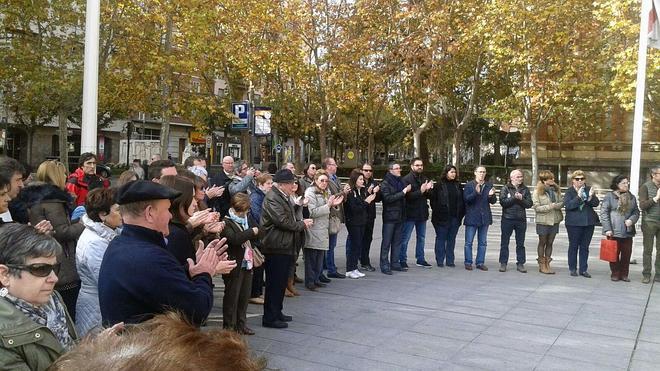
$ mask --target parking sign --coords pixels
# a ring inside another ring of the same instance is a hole
[[[235,116],[232,122],[231,129],[234,130],[249,130],[249,102],[244,101],[242,102],[232,102],[232,112]]]

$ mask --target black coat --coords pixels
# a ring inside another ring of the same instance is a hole
[[[530,190],[523,184],[522,184],[517,188],[509,182],[501,189],[499,202],[502,207],[502,218],[510,220],[526,221],[526,209],[531,208],[533,204]],[[516,191],[522,194],[523,198],[520,200],[514,197]]]
[[[208,206],[214,209],[214,211],[220,212],[222,217],[226,216],[230,207],[231,196],[229,190],[229,185],[232,181],[232,177],[229,177],[222,169],[220,172],[214,176],[210,178],[208,182],[209,186],[221,186],[225,188],[224,192],[221,196],[208,200]]]
[[[417,175],[412,171],[402,178],[405,185],[411,185],[411,189],[405,196],[406,202],[405,206],[406,210],[406,220],[415,221],[421,221],[428,220],[429,215],[427,199],[428,195],[428,190],[425,194],[421,192],[421,185],[428,180],[423,174]]]
[[[381,202],[382,198],[382,193],[378,192],[373,202],[369,204],[367,212],[368,212],[368,218],[373,221],[376,217],[376,204],[377,202]],[[369,187],[373,185],[374,187],[379,185],[373,178],[366,182],[365,183],[365,188],[367,191]]]
[[[382,213],[383,223],[400,223],[404,221],[405,217],[405,206],[406,202],[405,195],[400,188],[405,187],[400,177],[397,177],[388,172],[380,185],[382,198],[383,211]],[[402,183],[397,186],[397,181]]]
[[[434,188],[430,192],[430,203],[433,211],[432,216],[432,223],[437,224],[447,224],[450,220],[450,214],[455,215],[457,217],[460,224],[465,214],[465,209],[463,197],[463,186],[457,181],[442,181],[435,184]],[[449,200],[450,194],[448,190],[451,186],[455,191],[456,198],[452,202],[455,206],[456,209],[451,213],[449,208],[450,204]]]
[[[193,244],[193,239],[191,234],[188,230],[185,225],[176,221],[171,221],[169,224],[170,233],[167,237],[167,245],[165,249],[172,253],[179,263],[183,266],[186,271],[188,271],[188,266],[187,259],[189,258],[196,262],[196,248]]]
[[[363,188],[359,190],[353,188],[347,197],[347,200],[344,206],[345,223],[348,225],[359,226],[363,226],[367,224],[368,216],[368,209],[370,204],[365,201],[367,196],[366,189]]]

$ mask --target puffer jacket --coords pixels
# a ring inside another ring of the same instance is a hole
[[[261,251],[265,254],[273,254],[294,255],[296,250],[300,245],[305,236],[301,232],[305,229],[304,221],[296,219],[297,212],[289,197],[284,194],[274,185],[272,189],[265,195],[262,211],[261,222],[264,232],[261,242]]]
[[[551,226],[563,221],[563,214],[561,210],[563,206],[563,199],[559,187],[556,187],[555,194],[555,203],[552,202],[547,192],[540,194],[538,189],[532,194],[533,208],[536,213],[535,220],[536,224],[547,225]]]
[[[57,258],[61,265],[56,289],[65,290],[78,286],[81,282],[76,267],[76,244],[85,227],[82,223],[72,223],[70,217],[72,209],[72,197],[65,191],[51,184],[40,182],[35,182],[22,189],[17,198],[22,206],[21,210],[15,220],[21,223],[35,225],[43,220],[48,220],[52,224],[54,231],[53,237],[59,242],[63,249],[63,254]]]
[[[110,241],[116,237],[118,233],[103,223],[93,221],[86,214],[82,218],[82,222],[85,228],[78,241],[76,248],[76,258],[77,268],[81,281],[81,288],[76,305],[76,328],[80,336],[85,336],[89,331],[102,330],[101,317],[98,296],[98,280],[101,263],[106,250]]]
[[[405,187],[400,177],[397,177],[388,172],[380,185],[380,190],[382,197],[383,212],[382,213],[383,223],[400,223],[404,221],[405,217],[405,203],[406,205],[405,195],[397,186],[397,180],[401,181],[401,185]]]
[[[510,220],[526,221],[526,209],[533,207],[533,201],[529,189],[522,183],[517,189],[512,183],[508,183],[500,190],[500,198],[499,202],[502,207],[502,218]],[[523,198],[519,200],[514,196],[516,191],[522,194]]]
[[[617,210],[619,206],[619,196],[614,192],[607,193],[602,202],[600,212],[600,220],[602,224],[602,234],[604,235],[609,231],[613,232],[613,237],[620,238],[631,238],[636,234],[635,225],[639,219],[640,213],[635,196],[628,192],[630,199],[630,205],[631,209],[624,214],[622,214]],[[626,219],[632,221],[633,225],[628,229],[625,224]]]
[[[40,325],[34,322],[8,301],[0,298],[0,370],[42,371],[48,369],[58,358],[64,354],[65,350],[50,330],[45,326]],[[70,335],[76,342],[78,337],[71,319],[67,313],[66,317]],[[52,293],[62,302],[61,298],[57,292]]]
[[[594,209],[601,202],[595,194],[591,199],[584,200],[578,196],[577,191],[574,187],[569,187],[566,192],[564,197],[565,217],[565,225],[572,226],[590,226],[599,224],[599,219]],[[591,188],[587,186],[585,189],[587,196]]]
[[[329,225],[330,208],[327,203],[327,198],[312,184],[305,192],[305,197],[309,200],[308,207],[310,215],[314,222],[311,228],[307,229],[305,232],[306,238],[304,248],[320,250],[329,250],[329,235],[328,231]]]

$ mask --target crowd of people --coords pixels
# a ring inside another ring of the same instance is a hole
[[[78,169],[70,175],[58,160],[43,161],[33,177],[16,159],[0,158],[0,333],[0,365],[42,370],[67,353],[58,363],[65,368],[73,362],[81,362],[101,344],[118,344],[132,328],[137,339],[149,329],[155,331],[170,321],[180,321],[184,332],[204,325],[214,305],[213,277],[221,277],[224,283],[222,306],[224,335],[231,340],[226,343],[249,369],[260,369],[265,365],[250,358],[238,335],[254,335],[246,320],[248,303],[263,305],[262,327],[285,328],[293,318],[284,311],[284,298],[300,295],[296,282],[311,291],[319,291],[336,279],[359,279],[379,269],[385,276],[409,270],[407,247],[415,231],[415,266],[432,268],[425,256],[426,227],[429,217],[435,232],[435,266],[456,268],[455,248],[461,224],[465,226],[463,268],[486,271],[487,232],[494,219],[490,207],[498,201],[502,209],[499,254],[499,273],[508,270],[510,239],[515,234],[516,272],[527,273],[525,240],[528,208],[535,210],[538,270],[544,274],[555,274],[550,265],[560,222],[564,221],[569,240],[568,269],[570,276],[592,277],[588,270],[589,247],[596,225],[601,224],[604,237],[616,240],[618,259],[610,264],[612,281],[628,281],[633,238],[641,210],[644,253],[643,283],[651,282],[653,245],[660,249],[660,165],[651,168],[651,178],[639,189],[639,201],[629,190],[629,179],[622,174],[613,178],[610,190],[601,201],[580,169],[571,174],[571,185],[563,194],[550,171],[541,171],[536,187],[525,186],[522,170],[513,170],[499,193],[488,179],[485,166],[476,167],[473,179],[461,185],[456,167],[447,165],[436,181],[426,178],[422,159],[412,159],[409,174],[402,175],[402,164],[391,163],[382,181],[375,180],[372,166],[367,163],[351,171],[346,185],[338,179],[336,159],[328,157],[319,164],[309,163],[298,175],[294,164],[288,163],[271,175],[227,155],[218,174],[209,174],[204,157],[190,157],[180,166],[154,156],[146,167],[137,159],[113,186],[95,173],[96,155],[89,153],[81,155]],[[382,203],[382,236],[378,262],[370,259],[378,203]],[[335,247],[342,227],[347,229],[345,274],[335,263]],[[660,281],[660,262],[656,259],[654,280]],[[297,275],[300,260],[304,276]],[[472,247],[477,236],[476,257]],[[173,309],[181,318],[167,314]],[[211,341],[201,336],[200,344]]]

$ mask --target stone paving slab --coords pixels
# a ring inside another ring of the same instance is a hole
[[[498,272],[499,240],[499,225],[497,220],[489,231],[489,244],[486,260],[489,271],[467,271],[462,267],[464,230],[459,231],[456,250],[456,268],[436,267],[429,269],[414,266],[414,237],[408,248],[409,271],[387,276],[376,271],[359,280],[335,279],[325,288],[313,293],[299,286],[301,297],[285,298],[284,311],[295,319],[286,330],[261,328],[262,306],[250,305],[248,323],[258,334],[246,338],[254,354],[267,357],[269,369],[277,370],[658,370],[660,362],[660,286],[641,284],[641,236],[636,238],[633,256],[640,264],[631,265],[630,283],[610,281],[608,264],[598,260],[600,229],[596,228],[590,250],[589,270],[594,278],[570,277],[567,268],[567,237],[563,225],[555,243],[553,267],[555,275],[540,275],[536,261],[536,237],[534,225],[527,224],[527,275],[516,272],[514,259],[505,273]],[[208,325],[221,326],[222,280],[216,280],[216,305]],[[425,251],[427,261],[434,263],[433,243],[435,236],[430,222],[427,227]],[[346,234],[343,230],[339,237],[336,258],[340,271],[344,271]],[[371,251],[372,264],[378,262],[381,221],[377,220]],[[514,247],[510,257],[516,259]],[[302,263],[297,272],[302,276]]]

